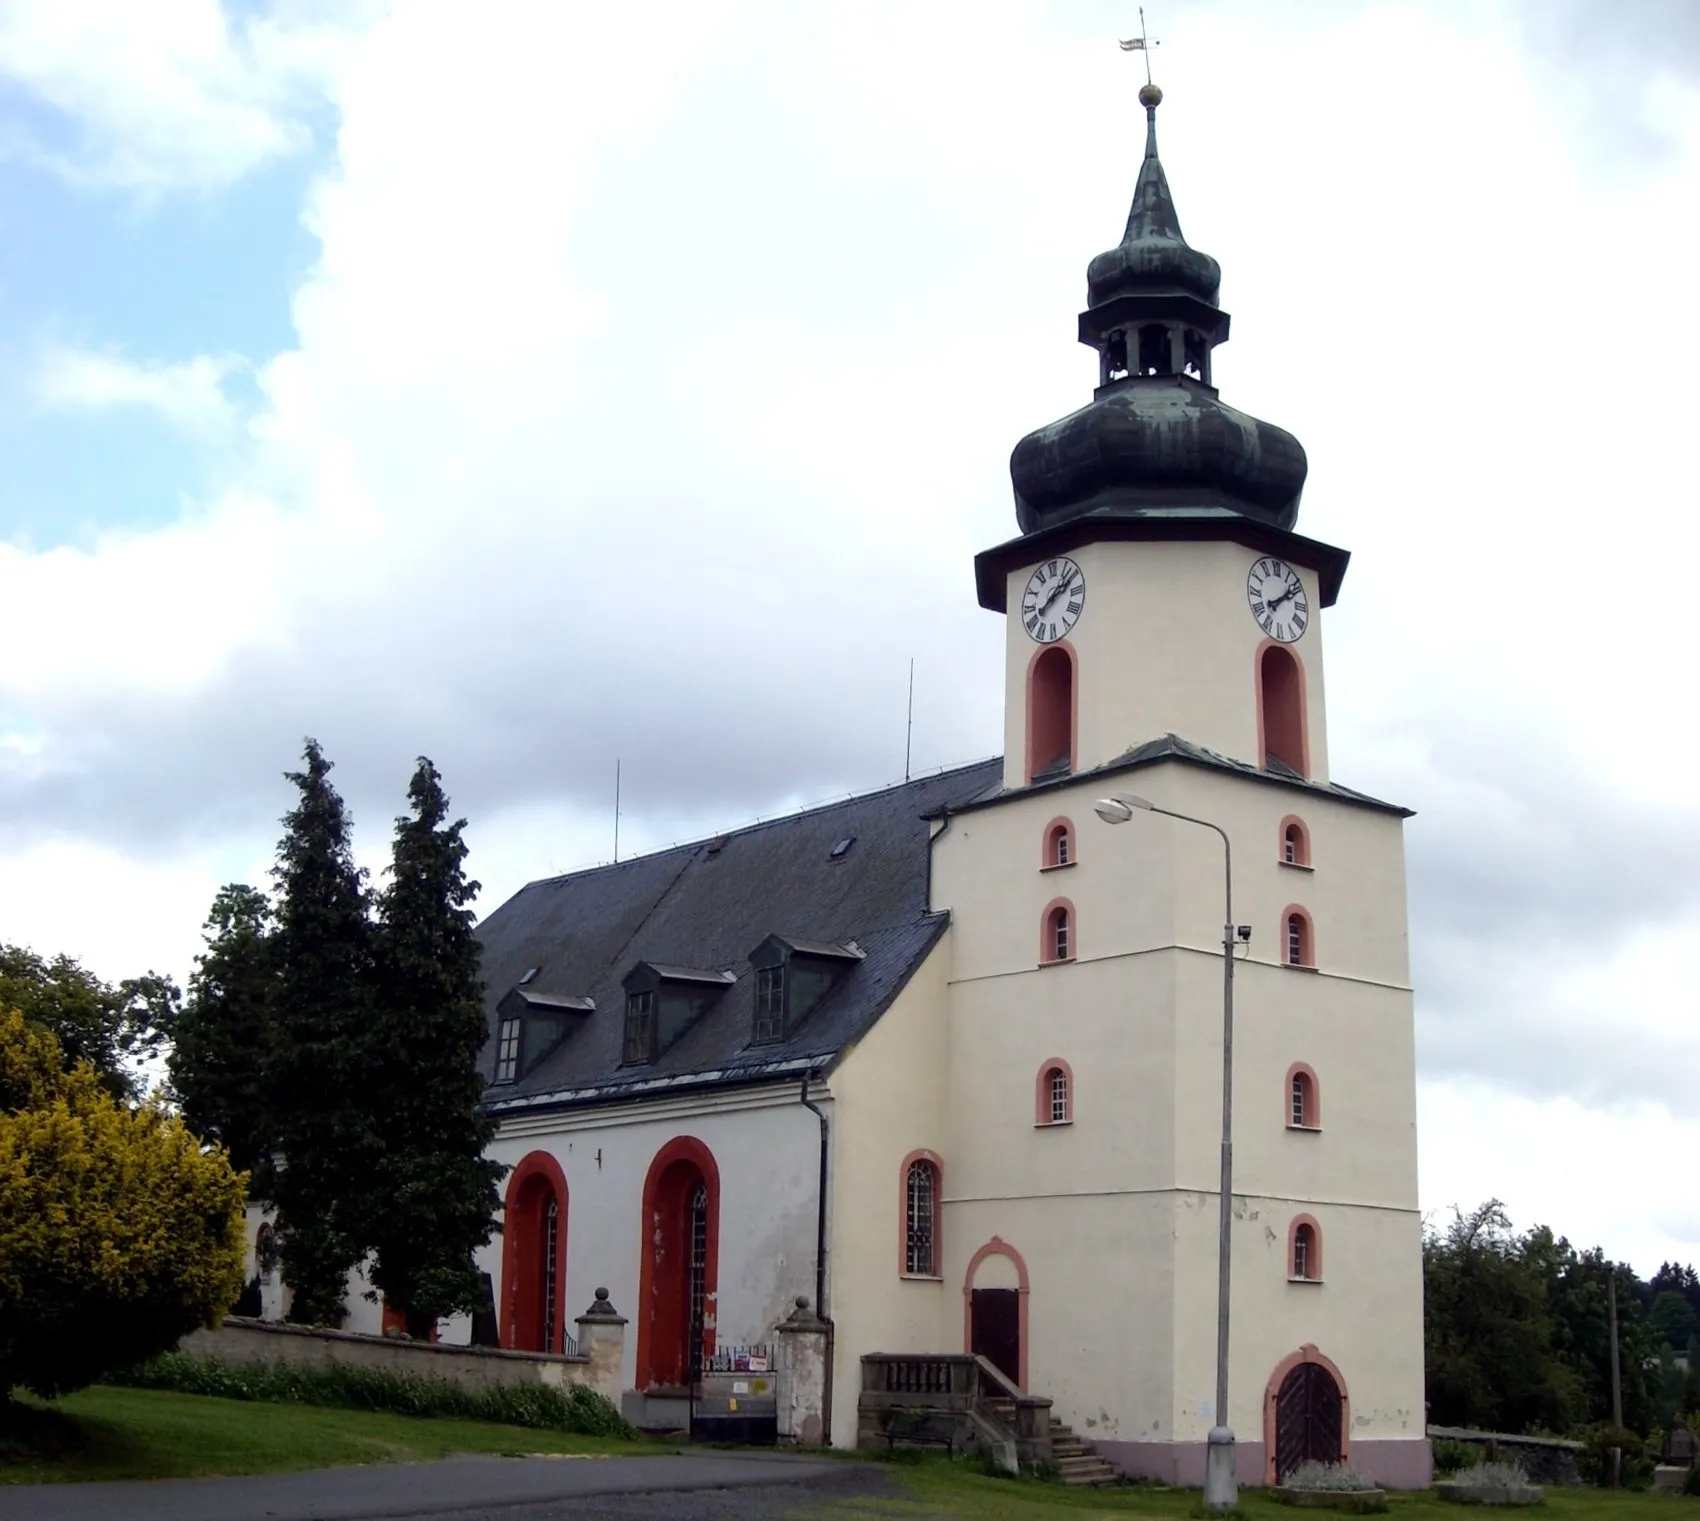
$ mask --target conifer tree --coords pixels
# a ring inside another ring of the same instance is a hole
[[[484,1086],[476,1063],[486,1037],[480,953],[469,905],[479,886],[465,877],[464,820],[447,823],[448,805],[436,766],[422,756],[408,790],[413,814],[397,819],[390,883],[381,897],[375,1030],[382,1067],[374,1102],[385,1145],[366,1216],[374,1254],[373,1283],[407,1317],[410,1333],[423,1336],[444,1315],[483,1308],[484,1292],[472,1255],[492,1235],[502,1167],[484,1157],[495,1126],[478,1108]]]
[[[206,946],[189,981],[188,996],[176,1021],[169,1072],[185,1121],[198,1136],[223,1143],[234,1167],[251,1175],[251,1188],[262,1195],[271,1184],[263,1169],[272,1148],[264,1096],[275,1014],[275,974],[271,908],[264,894],[245,884],[230,884],[218,891],[205,924]]]
[[[291,1319],[312,1324],[338,1324],[343,1316],[346,1277],[368,1246],[363,1213],[381,1157],[381,1133],[374,1110],[373,931],[368,915],[364,873],[354,865],[347,808],[328,780],[331,764],[311,738],[304,749],[305,770],[286,774],[299,790],[299,803],[285,818],[274,874],[278,886],[274,953],[276,1006],[275,1041],[265,1083],[275,1164],[267,1192],[276,1206],[282,1268],[292,1292]]]

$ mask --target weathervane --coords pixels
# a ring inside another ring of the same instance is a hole
[[[1140,24],[1140,35],[1132,39],[1120,40],[1119,45],[1123,51],[1139,51],[1144,53],[1147,70],[1147,82],[1149,87],[1153,83],[1150,56],[1151,49],[1160,44],[1160,39],[1149,39],[1145,19],[1143,7],[1139,7]]]

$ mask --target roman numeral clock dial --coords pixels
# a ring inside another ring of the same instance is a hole
[[[1085,592],[1083,573],[1075,562],[1065,557],[1045,561],[1034,570],[1023,595],[1021,613],[1022,623],[1031,638],[1041,644],[1049,644],[1066,635],[1077,623],[1083,611]]]
[[[1253,617],[1266,635],[1282,643],[1292,643],[1300,638],[1308,625],[1310,614],[1307,596],[1298,573],[1280,559],[1265,556],[1254,563],[1247,577],[1247,595]]]

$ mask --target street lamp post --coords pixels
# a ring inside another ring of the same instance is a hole
[[[1159,807],[1147,799],[1131,794],[1119,794],[1096,803],[1095,812],[1105,823],[1120,824],[1129,821],[1137,809],[1211,829],[1222,839],[1224,854],[1223,1023],[1222,1096],[1219,1199],[1217,1354],[1214,1424],[1208,1435],[1203,1501],[1208,1510],[1225,1511],[1237,1506],[1235,1437],[1228,1423],[1228,1373],[1232,1196],[1232,1110],[1233,996],[1235,929],[1232,906],[1231,847],[1227,833],[1214,823]]]

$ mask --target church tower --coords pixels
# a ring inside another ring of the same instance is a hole
[[[1087,405],[1021,439],[1010,460],[1019,535],[976,557],[979,603],[1006,616],[1006,746],[1001,787],[935,821],[930,906],[948,912],[946,1116],[935,1181],[942,1197],[940,1339],[993,1354],[1124,1470],[1197,1485],[1211,1427],[1234,1428],[1241,1484],[1271,1483],[1305,1458],[1345,1459],[1394,1486],[1427,1482],[1412,1014],[1401,809],[1335,783],[1329,768],[1323,662],[1323,616],[1340,594],[1348,553],[1296,531],[1307,457],[1293,434],[1227,406],[1216,390],[1216,350],[1229,336],[1217,261],[1187,244],[1157,149],[1158,88],[1146,85],[1144,152],[1122,241],[1090,262],[1078,338],[1098,354],[1098,383]],[[1224,840],[1230,845],[1235,1006],[1228,1409],[1215,1410],[1220,1148],[1223,1107]],[[1120,793],[1147,803],[1112,829],[1095,805]],[[924,1317],[925,1287],[915,1276],[905,1312]]]

